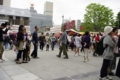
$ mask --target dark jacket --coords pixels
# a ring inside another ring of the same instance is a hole
[[[4,32],[1,27],[0,29],[0,42],[3,42],[3,34],[7,34],[8,29],[7,28]]]
[[[45,36],[40,36],[39,39],[40,42],[44,42],[45,40]]]
[[[38,36],[37,32],[34,32],[32,38],[33,36],[33,43],[36,44],[38,43]]]
[[[87,37],[85,34],[83,41],[85,45],[86,42],[86,46],[84,46],[84,48],[88,48],[89,50],[90,46],[90,36],[88,35]]]

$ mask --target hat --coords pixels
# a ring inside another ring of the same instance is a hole
[[[114,29],[110,26],[106,26],[104,29],[104,31],[107,35],[108,34]]]

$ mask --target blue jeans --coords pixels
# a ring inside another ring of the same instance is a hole
[[[51,46],[52,50],[54,50],[55,42],[56,41],[52,41]]]
[[[8,43],[6,42],[4,43],[5,49],[8,49]]]

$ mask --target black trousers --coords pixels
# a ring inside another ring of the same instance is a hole
[[[116,63],[117,57],[117,53],[114,53],[114,57],[112,61],[111,59],[110,66],[109,68],[112,70],[115,70],[116,68]]]
[[[40,42],[40,49],[43,50],[44,46],[44,42]]]
[[[119,60],[116,72],[116,76],[120,78],[120,58]]]
[[[35,43],[34,45],[34,49],[31,55],[31,56],[35,58],[36,56],[37,58],[37,54],[38,46],[37,47]]]
[[[84,52],[84,45],[82,45],[81,52]]]
[[[24,50],[18,50],[17,59],[18,62],[21,57],[23,52],[23,60],[25,60],[26,56],[26,51]]]
[[[102,78],[107,76],[107,74],[110,63],[111,60],[103,59],[103,62],[102,67],[100,73],[100,77]]]

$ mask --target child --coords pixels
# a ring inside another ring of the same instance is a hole
[[[28,39],[26,42],[26,50],[25,48],[26,54],[26,61],[30,61],[30,55],[29,57],[30,53],[30,47],[31,49],[30,41]]]

